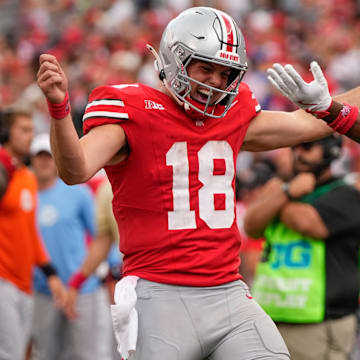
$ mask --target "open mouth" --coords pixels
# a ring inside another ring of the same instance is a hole
[[[210,91],[211,90],[207,89],[199,88],[201,89],[197,89],[197,91],[191,95],[192,98],[197,101],[205,105],[208,101],[210,93]],[[209,105],[213,105],[216,99],[216,95],[212,95],[210,100]]]

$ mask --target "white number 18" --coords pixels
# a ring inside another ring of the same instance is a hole
[[[227,141],[209,141],[198,151],[199,171],[198,176],[199,180],[203,185],[199,191],[199,216],[211,229],[230,228],[233,223],[235,215],[234,204],[234,192],[232,187],[232,183],[235,172],[233,158],[233,150]],[[187,149],[187,142],[175,142],[166,154],[166,164],[173,167],[173,211],[168,211],[168,230],[192,229],[196,228],[196,220],[195,211],[190,209],[189,172],[189,161]],[[214,159],[223,159],[225,162],[225,173],[222,175],[214,175]],[[215,210],[214,194],[223,194],[225,197],[225,210]]]

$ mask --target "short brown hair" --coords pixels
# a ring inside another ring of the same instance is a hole
[[[15,122],[17,118],[22,116],[32,118],[32,116],[30,112],[24,109],[10,108],[6,108],[8,109],[4,109],[0,110],[0,143],[3,144],[7,143],[9,140],[9,133],[11,128]]]

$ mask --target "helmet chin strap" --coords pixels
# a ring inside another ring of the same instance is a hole
[[[180,106],[184,107],[185,111],[187,111],[190,109],[189,105],[184,102],[180,101],[167,84],[165,74],[163,70],[164,69],[160,69],[161,60],[158,54],[154,48],[149,44],[146,44],[147,49],[152,53],[156,60],[156,65],[158,72],[159,70],[159,75],[160,79],[165,87],[174,99]]]

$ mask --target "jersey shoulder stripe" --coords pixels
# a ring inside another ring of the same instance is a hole
[[[83,121],[90,118],[105,118],[124,119],[128,119],[129,117],[127,113],[121,113],[105,110],[103,111],[90,111],[83,115]]]
[[[124,107],[124,103],[122,100],[114,99],[99,99],[91,101],[86,107],[86,110],[91,107],[93,106],[104,105],[110,105],[115,106]]]
[[[257,103],[257,101],[254,94],[252,92],[252,101],[253,99],[256,103],[255,108],[256,113],[260,112],[261,110],[261,105]]]
[[[93,90],[89,97],[89,101],[86,107],[85,112],[83,118],[83,122],[90,118],[98,118],[127,119],[129,118],[124,101],[121,98],[120,91],[116,88],[112,86],[102,86]]]
[[[237,97],[238,98],[240,103],[244,105],[245,104],[250,107],[254,109],[255,113],[256,114],[260,112],[261,110],[261,106],[258,102],[253,92],[252,92],[247,84],[243,82],[242,81],[239,87],[239,93]]]
[[[112,88],[121,89],[135,87],[135,88],[139,88],[139,84],[121,84],[119,85],[113,85],[111,86]]]
[[[144,97],[144,87],[140,84],[118,84],[120,85],[102,86],[98,87],[93,90],[90,95],[88,101],[82,120],[83,120],[83,133],[85,134],[94,127],[107,124],[115,124],[128,123],[131,117],[132,112],[134,108],[138,108],[141,101]]]

